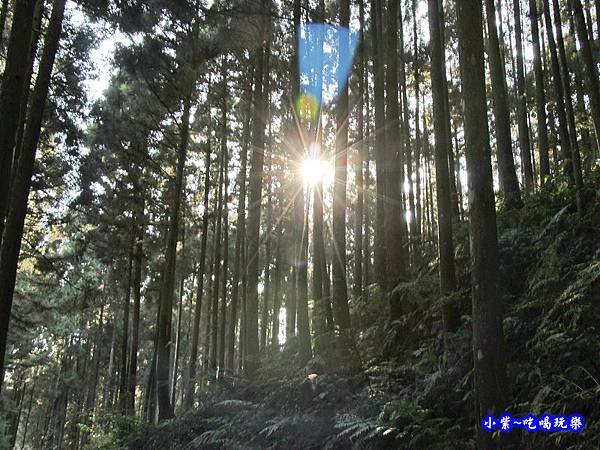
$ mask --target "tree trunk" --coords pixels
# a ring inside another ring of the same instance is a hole
[[[194,309],[194,314],[191,346],[190,351],[190,358],[188,368],[188,379],[184,404],[184,410],[189,410],[193,405],[195,393],[196,379],[196,369],[198,354],[200,327],[200,323],[202,304],[205,267],[206,259],[208,230],[209,214],[210,170],[210,165],[211,155],[210,146],[207,145],[205,159],[205,178],[203,204],[202,235],[200,253],[200,259],[198,263],[196,301]]]
[[[452,211],[450,189],[450,173],[448,164],[447,129],[445,122],[446,115],[444,97],[445,86],[443,72],[444,44],[442,38],[440,22],[442,5],[440,0],[429,0],[428,4],[431,52],[431,72],[433,103],[433,118],[435,142],[435,156],[437,203],[439,226],[438,247],[440,262],[439,268],[440,284],[440,290],[443,297],[447,297],[456,290],[456,284],[452,222]],[[445,332],[454,332],[460,324],[460,316],[456,305],[450,302],[448,298],[444,298],[442,308],[443,323]]]
[[[0,391],[4,376],[4,363],[5,351],[19,256],[29,194],[45,105],[56,53],[58,49],[64,14],[65,0],[54,0],[51,18],[46,32],[44,50],[40,61],[35,85],[32,95],[30,112],[23,143],[15,169],[11,189],[11,193],[0,253]],[[3,122],[5,116],[0,114]]]
[[[247,168],[248,144],[250,140],[250,120],[245,120],[242,136],[242,143],[240,159],[240,171],[238,177],[238,184],[239,188],[237,214],[236,234],[233,273],[231,301],[231,308],[228,333],[228,347],[226,367],[232,374],[234,371],[235,342],[240,282],[242,277],[240,272],[246,268],[241,269],[242,248],[245,242],[246,214],[246,190]],[[252,83],[254,75],[254,63],[248,77],[245,96],[246,104],[246,117],[250,118],[252,109]]]
[[[586,23],[581,2],[580,0],[568,0],[570,9],[575,21],[576,30],[581,49],[580,49],[583,61],[588,94],[590,102],[592,119],[596,138],[596,148],[600,153],[600,85],[598,79],[598,71],[593,58],[591,44],[588,37]]]
[[[335,167],[335,181],[333,191],[333,239],[336,252],[333,263],[333,299],[334,319],[340,329],[344,330],[350,328],[350,317],[348,303],[346,276],[346,240],[345,236],[346,216],[346,190],[347,168],[348,126],[349,115],[348,98],[348,85],[346,83],[340,93],[337,102],[336,112]],[[340,25],[348,28],[350,13],[350,0],[341,0],[340,7]],[[340,35],[340,48],[349,48],[349,43],[347,35]]]
[[[245,329],[246,335],[245,343],[246,347],[246,370],[249,376],[253,378],[259,363],[258,306],[259,258],[259,248],[262,189],[265,143],[265,94],[263,90],[263,75],[268,72],[268,55],[264,46],[257,50],[256,61],[256,80],[254,92],[255,102],[252,147],[249,178],[249,195],[247,233],[248,244],[247,279],[248,296],[246,300],[246,325]]]
[[[548,38],[552,75],[558,120],[560,141],[561,152],[560,156],[565,164],[565,170],[570,182],[574,181],[571,157],[572,153],[571,144],[571,139],[569,133],[567,120],[562,78],[560,70],[556,43],[552,26],[552,22],[549,3],[548,0],[543,1],[546,34]]]
[[[0,93],[0,240],[3,235],[5,218],[8,211],[12,168],[15,151],[16,137],[20,119],[26,115],[21,111],[22,105],[27,103],[22,98],[28,96],[29,88],[26,84],[28,72],[33,63],[30,52],[30,48],[34,18],[34,11],[37,0],[23,0],[14,2],[13,18]],[[3,6],[3,13],[8,9]]]
[[[365,89],[364,85],[365,65],[365,44],[364,33],[365,29],[364,20],[364,0],[359,0],[359,17],[361,36],[359,52],[358,73],[357,130],[357,149],[355,157],[355,163],[356,185],[357,197],[355,209],[354,226],[354,282],[353,287],[355,298],[359,298],[362,294],[363,288],[362,269],[363,253],[363,226],[364,204],[364,148],[366,145],[364,141],[364,101]],[[322,279],[321,281],[321,296],[322,294]],[[315,196],[315,207],[317,201]],[[316,295],[314,300],[317,301]]]
[[[406,172],[406,178],[402,177],[403,181],[401,187],[401,191],[404,192],[404,185],[408,184],[408,218],[405,210],[402,216],[403,232],[404,243],[403,248],[403,253],[405,261],[405,266],[408,266],[409,257],[414,262],[416,249],[415,244],[415,238],[417,233],[415,215],[415,203],[413,183],[413,158],[410,134],[410,111],[407,90],[406,63],[404,44],[403,19],[402,8],[398,8],[399,34],[400,66],[400,82],[402,97],[403,120],[402,135],[402,140],[404,143],[404,157],[400,160],[405,160]]]
[[[165,259],[164,274],[161,291],[161,301],[159,315],[157,345],[156,376],[156,382],[158,405],[158,420],[160,421],[174,417],[173,406],[170,401],[169,382],[171,335],[171,326],[176,263],[177,244],[179,232],[180,212],[184,182],[184,170],[187,154],[189,138],[191,100],[194,83],[190,82],[189,90],[184,101],[183,117],[181,127],[181,138],[177,154],[177,169],[174,184],[169,202],[170,207],[169,222]]]
[[[381,3],[385,0],[371,0],[371,6],[370,10],[372,19],[372,60],[374,76],[375,127],[376,190],[376,207],[374,253],[374,269],[377,281],[383,288],[387,278],[386,274],[385,213],[386,183],[387,174],[386,165],[385,132],[384,87],[383,40],[382,9]]]
[[[127,389],[128,385],[127,356],[129,332],[130,299],[131,295],[132,272],[135,231],[133,228],[131,235],[131,241],[128,256],[126,288],[125,293],[123,307],[123,318],[122,329],[123,337],[121,343],[121,363],[119,389],[119,407],[123,413],[127,408]]]
[[[497,282],[498,262],[496,217],[487,118],[484,59],[484,49],[482,29],[482,4],[477,0],[457,0],[457,25],[465,123],[465,144],[469,184],[469,222],[471,256],[473,343],[475,369],[474,374],[478,444],[479,448],[496,448],[490,436],[479,425],[480,419],[488,414],[499,414],[507,404],[507,384],[501,304],[497,295]]]
[[[135,235],[133,281],[133,307],[132,328],[130,354],[128,370],[128,403],[126,407],[128,413],[134,414],[135,410],[135,394],[137,383],[137,374],[139,343],[140,325],[141,294],[142,274],[143,252],[144,228],[145,190],[141,187],[140,195],[135,214]]]
[[[553,0],[554,16],[561,75],[562,85],[564,94],[569,131],[571,153],[572,167],[576,190],[576,201],[578,210],[581,214],[584,208],[582,196],[583,184],[583,179],[580,150],[578,141],[571,87],[569,69],[567,60],[561,21],[560,10],[557,0]]]
[[[386,133],[385,138],[387,195],[388,199],[384,215],[386,242],[386,258],[387,290],[392,291],[398,282],[405,276],[408,263],[405,257],[405,239],[404,231],[406,216],[404,208],[403,193],[404,180],[403,155],[406,142],[400,135],[399,122],[403,121],[400,115],[398,96],[398,53],[397,49],[398,35],[398,0],[389,0],[386,13],[388,18],[387,31],[387,43],[385,56],[386,66]],[[398,303],[394,297],[390,297],[391,307],[391,320],[399,319],[401,314],[397,307]],[[406,123],[402,122],[404,128]]]
[[[517,117],[521,164],[521,168],[523,180],[526,190],[532,191],[535,185],[533,171],[531,147],[529,132],[529,127],[527,113],[525,79],[524,68],[523,35],[521,23],[521,17],[520,0],[513,0],[515,28],[516,54],[517,64],[516,76],[517,96]]]
[[[513,158],[510,125],[510,117],[503,62],[500,51],[500,45],[496,23],[494,0],[486,0],[486,11],[487,27],[489,36],[488,43],[488,50],[492,87],[495,122],[495,130],[500,190],[504,193],[506,206],[510,209],[522,207],[518,182]]]
[[[531,25],[532,29],[533,58],[535,81],[535,93],[537,117],[538,150],[540,163],[540,185],[544,186],[546,177],[550,175],[549,164],[549,151],[547,121],[546,109],[546,99],[544,89],[544,78],[541,55],[539,25],[538,27],[539,16],[537,6],[537,0],[529,0]]]

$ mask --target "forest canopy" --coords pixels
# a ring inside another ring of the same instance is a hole
[[[600,447],[600,239],[600,0],[129,0],[0,0],[0,448],[15,449],[439,449],[546,448],[591,449]]]

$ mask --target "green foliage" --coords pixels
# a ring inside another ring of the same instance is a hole
[[[90,428],[83,426],[83,430],[91,433],[91,438],[89,443],[85,448],[88,450],[108,450],[126,448],[140,436],[143,428],[140,418],[119,414],[102,412],[95,416],[93,426]]]

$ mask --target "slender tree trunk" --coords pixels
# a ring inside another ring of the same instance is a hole
[[[517,95],[517,118],[521,163],[521,167],[523,179],[526,190],[532,191],[535,185],[534,180],[532,158],[528,119],[527,114],[525,80],[524,68],[523,35],[521,23],[521,17],[520,0],[513,0],[515,28],[516,53],[517,65],[516,75]]]
[[[386,127],[385,131],[386,191],[388,199],[385,206],[384,221],[384,227],[386,239],[386,259],[387,289],[391,291],[401,278],[405,276],[408,262],[404,257],[405,252],[404,247],[405,242],[403,229],[405,220],[405,215],[403,197],[404,172],[403,165],[403,155],[406,142],[400,135],[400,123],[402,119],[400,113],[398,97],[398,53],[397,49],[398,35],[398,0],[389,0],[387,11],[387,37],[385,57],[386,65]],[[392,319],[398,318],[392,304]]]
[[[544,89],[544,76],[542,64],[542,57],[540,45],[539,18],[537,4],[537,0],[529,0],[531,25],[532,29],[533,58],[535,81],[535,93],[537,117],[537,127],[538,149],[540,164],[540,183],[542,187],[545,183],[546,177],[550,175],[549,162],[549,150],[547,124],[546,103],[546,99]]]
[[[495,448],[496,444],[491,439],[491,434],[485,432],[479,425],[480,419],[488,414],[498,414],[503,411],[507,400],[507,384],[501,304],[497,295],[497,275],[498,271],[496,215],[494,198],[485,89],[484,49],[482,27],[482,4],[477,0],[457,0],[457,25],[465,123],[465,142],[467,165],[470,183],[469,196],[469,220],[471,255],[473,343],[475,369],[474,374],[478,444],[479,448]]]
[[[2,0],[0,7],[0,53],[4,53],[5,46],[4,39],[4,34],[8,12],[9,6],[9,0]]]
[[[405,163],[406,169],[406,179],[404,176],[404,167],[403,169],[401,190],[403,193],[405,184],[408,184],[408,218],[405,210],[402,215],[403,231],[404,239],[403,252],[406,266],[408,266],[409,257],[414,263],[415,255],[415,238],[417,233],[415,215],[415,203],[413,183],[413,155],[411,143],[410,128],[410,111],[407,90],[406,63],[404,44],[404,30],[402,8],[398,8],[399,34],[400,68],[399,72],[402,97],[403,120],[402,133],[402,139],[404,143],[404,157],[400,159]]]
[[[333,239],[336,252],[333,263],[333,299],[334,319],[340,329],[344,330],[351,327],[348,303],[346,276],[346,241],[345,237],[346,215],[346,190],[347,168],[348,126],[349,115],[348,98],[348,87],[346,83],[340,93],[337,103],[336,113],[335,170],[335,181],[333,191]],[[340,26],[348,27],[350,14],[350,5],[349,0],[341,0],[340,7]],[[340,48],[349,48],[348,36],[340,35]]]
[[[556,43],[552,23],[550,8],[548,0],[543,1],[546,34],[548,37],[553,84],[554,88],[556,105],[556,111],[558,118],[559,131],[561,152],[560,157],[565,163],[565,170],[570,181],[574,181],[571,157],[572,154],[571,143],[568,127],[565,101],[562,78],[560,70]]]
[[[567,60],[561,21],[560,10],[558,0],[553,0],[554,17],[560,66],[562,85],[564,93],[569,132],[571,153],[572,167],[576,190],[576,199],[578,211],[581,213],[584,207],[582,198],[583,178],[581,159],[576,127],[569,71]]]
[[[200,322],[202,306],[205,265],[206,261],[209,214],[210,173],[211,147],[207,145],[205,159],[205,176],[203,206],[202,231],[200,254],[200,259],[198,263],[196,301],[194,309],[194,314],[192,334],[192,339],[190,351],[190,359],[188,365],[188,380],[183,409],[188,410],[193,406],[196,383],[196,368],[198,356],[199,339],[200,331]]]
[[[272,244],[272,215],[273,211],[272,198],[272,189],[274,165],[273,162],[273,154],[271,153],[269,158],[271,162],[269,166],[268,176],[266,178],[266,185],[267,189],[266,196],[267,201],[266,210],[265,237],[265,257],[264,280],[264,287],[262,295],[261,325],[260,332],[260,349],[263,350],[267,347],[268,331],[270,322],[269,319],[270,289],[271,279],[271,260],[272,256],[271,252]],[[269,115],[269,130],[271,126],[271,119]],[[269,142],[271,138],[271,134],[269,132]]]
[[[140,195],[135,214],[135,233],[133,281],[133,307],[132,328],[130,354],[128,370],[128,402],[126,408],[129,414],[135,414],[135,395],[137,383],[137,374],[139,343],[140,325],[141,294],[142,274],[143,252],[144,228],[145,190],[141,188]]]
[[[296,308],[300,359],[300,363],[306,363],[312,356],[308,305],[308,276],[307,272],[308,252],[308,216],[309,218],[308,198],[306,198],[306,208],[303,208],[304,212],[304,216],[302,222],[300,245],[299,266],[296,283],[298,295],[297,296]]]
[[[174,347],[175,347],[172,367],[171,386],[170,390],[171,394],[171,403],[175,409],[175,407],[179,361],[181,349],[181,333],[182,323],[183,301],[183,293],[184,289],[185,275],[181,273],[180,280],[177,310],[177,322],[175,334],[175,340]],[[184,229],[182,229],[182,236],[184,233]]]
[[[180,213],[184,181],[184,170],[187,154],[189,138],[191,100],[193,87],[193,82],[190,81],[189,91],[184,101],[184,108],[181,129],[181,138],[177,154],[177,168],[175,181],[171,192],[169,222],[165,260],[164,274],[161,291],[161,301],[158,327],[156,373],[156,382],[158,405],[158,420],[160,421],[174,417],[173,406],[170,401],[169,380],[170,349],[172,312],[176,263],[176,254],[179,231]]]
[[[374,133],[375,137],[376,181],[376,206],[374,252],[374,270],[377,281],[383,288],[387,279],[386,270],[385,217],[386,180],[387,176],[386,163],[385,135],[384,84],[384,75],[382,31],[382,0],[371,0],[371,6],[370,10],[372,21],[371,25],[372,35],[372,60],[374,76],[375,127]]]
[[[428,4],[431,50],[431,72],[433,103],[433,120],[435,140],[435,159],[438,221],[439,219],[438,236],[440,289],[442,296],[446,297],[456,290],[456,284],[452,222],[452,212],[450,188],[450,172],[448,164],[447,129],[445,121],[447,114],[445,110],[444,94],[445,86],[443,72],[444,44],[442,37],[440,22],[442,5],[440,0],[429,0]],[[460,324],[460,316],[456,305],[445,299],[442,306],[442,315],[445,332],[454,332]]]
[[[119,387],[119,408],[124,412],[127,407],[127,388],[128,384],[127,357],[129,330],[130,302],[132,277],[133,255],[135,234],[135,230],[132,230],[130,248],[128,254],[127,274],[126,287],[123,306],[123,318],[122,329],[123,335],[121,343],[121,363]]]
[[[494,0],[486,0],[486,11],[487,27],[489,35],[488,44],[488,50],[492,87],[495,122],[495,130],[500,188],[505,197],[506,206],[511,209],[522,206],[518,181],[515,168],[512,150],[512,143],[510,127],[510,116],[504,69],[504,63],[500,51],[500,45],[496,23]]]
[[[278,230],[277,233],[276,258],[274,280],[275,282],[273,300],[274,300],[272,322],[271,344],[274,348],[278,348],[279,344],[280,315],[282,292],[281,288],[282,282],[282,262],[283,257],[282,252],[282,233]]]
[[[254,92],[255,103],[254,114],[254,126],[252,142],[251,166],[249,176],[249,195],[247,232],[248,246],[248,269],[247,274],[248,296],[246,300],[246,325],[245,329],[246,361],[245,368],[249,376],[253,378],[259,363],[258,306],[259,258],[259,248],[262,189],[265,143],[265,92],[263,92],[263,75],[268,72],[268,54],[264,46],[257,50],[256,61],[256,80]]]
[[[28,74],[33,63],[30,49],[36,0],[21,0],[14,2],[13,18],[0,93],[0,239],[2,239],[6,215],[8,211],[10,199],[11,172],[13,167],[13,155],[19,151],[15,147],[20,118],[26,115],[21,109],[26,103],[29,87],[26,83]],[[0,328],[3,328],[3,321],[0,317]],[[7,7],[2,7],[4,12]],[[1,347],[0,352],[4,352]]]
[[[420,115],[420,83],[421,81],[420,74],[419,41],[418,34],[418,19],[416,11],[417,0],[412,0],[413,29],[413,73],[415,97],[415,152],[414,156],[416,177],[415,190],[416,201],[415,218],[415,223],[416,235],[412,239],[416,239],[417,255],[416,254],[417,262],[421,255],[421,251],[420,247],[421,241],[421,221],[422,215],[421,192],[421,144]]]
[[[213,270],[214,279],[212,282],[212,305],[210,318],[211,328],[210,340],[211,344],[209,356],[209,365],[211,370],[216,374],[217,367],[218,333],[219,303],[220,279],[222,272],[221,268],[222,256],[222,233],[224,204],[223,197],[223,188],[227,162],[227,147],[221,141],[221,156],[218,183],[218,191],[216,215],[216,230],[214,243]]]
[[[590,101],[592,118],[596,139],[596,148],[600,153],[600,84],[598,78],[598,71],[593,58],[591,44],[587,32],[586,22],[584,17],[582,5],[580,0],[568,0],[569,7],[574,18],[577,35],[581,49],[580,49],[584,65],[584,70],[586,82],[587,92]]]
[[[229,253],[229,222],[228,196],[229,180],[228,173],[229,171],[228,152],[226,151],[227,155],[224,186],[223,205],[223,232],[224,236],[223,243],[223,255],[221,307],[220,314],[218,352],[218,365],[219,369],[218,378],[221,379],[224,374],[225,366],[225,348],[227,305],[227,289],[228,275]],[[222,119],[225,123],[223,130],[225,137],[227,132],[226,117],[226,108],[224,107],[223,115]],[[227,137],[223,138],[225,149],[227,144]]]
[[[35,85],[32,95],[30,112],[23,143],[15,169],[11,189],[8,212],[2,237],[2,243],[0,253],[0,391],[4,376],[4,361],[5,351],[19,256],[29,194],[45,105],[56,53],[58,49],[64,14],[65,0],[54,0],[52,14],[46,33],[44,49],[39,66]],[[6,116],[0,114],[2,118]]]
[[[365,88],[364,84],[365,66],[365,48],[364,33],[365,29],[364,20],[364,0],[359,0],[359,17],[361,36],[359,53],[358,74],[357,131],[357,151],[355,157],[355,166],[357,198],[355,207],[354,236],[354,297],[358,298],[362,295],[363,289],[362,267],[363,257],[363,227],[364,205],[364,149],[365,145],[364,138],[364,102]],[[315,207],[317,201],[315,196]],[[314,300],[317,301],[316,295]]]

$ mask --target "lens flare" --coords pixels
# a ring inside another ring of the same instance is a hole
[[[296,103],[296,111],[298,116],[303,120],[314,120],[318,117],[319,107],[319,103],[317,99],[312,94],[308,93],[303,93],[297,98]]]

